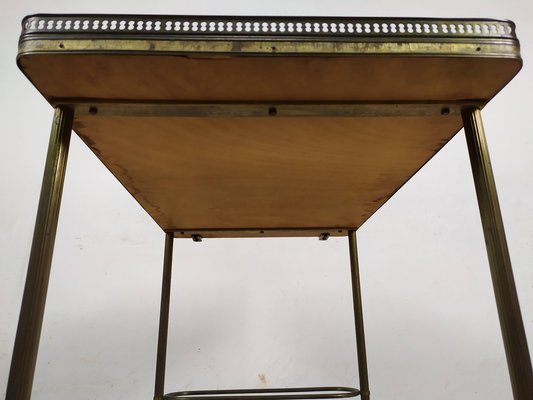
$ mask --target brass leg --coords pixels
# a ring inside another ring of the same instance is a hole
[[[164,263],[162,285],[159,330],[156,367],[156,374],[154,396],[154,400],[162,400],[164,396],[164,388],[167,346],[169,312],[170,300],[173,245],[174,237],[173,233],[166,233]]]
[[[6,393],[6,400],[30,400],[42,324],[59,212],[73,118],[73,111],[63,107],[57,107],[54,116],[36,220],[20,314]]]
[[[533,372],[517,295],[496,189],[480,112],[478,108],[464,109],[462,115],[469,152],[483,228],[501,328],[511,381],[514,400],[528,400],[533,399]]]
[[[359,375],[359,381],[361,396],[361,400],[369,400],[369,388],[367,367],[366,350],[364,331],[363,316],[361,296],[360,279],[358,262],[356,238],[356,234],[353,230],[348,232],[351,271],[352,289],[354,313],[357,351]]]

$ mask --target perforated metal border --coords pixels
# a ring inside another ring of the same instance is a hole
[[[249,37],[303,37],[340,38],[399,38],[403,37],[430,38],[489,38],[516,39],[514,24],[510,21],[481,19],[394,18],[321,17],[232,17],[210,16],[154,16],[132,15],[99,15],[39,14],[26,17],[22,22],[22,37],[37,34],[53,34],[66,33],[80,35],[151,35],[224,36]]]

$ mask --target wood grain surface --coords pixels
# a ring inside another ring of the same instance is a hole
[[[39,90],[48,98],[86,98],[132,100],[217,101],[446,101],[474,99],[491,99],[516,73],[522,64],[519,59],[506,58],[375,56],[259,57],[249,56],[234,57],[210,56],[98,55],[64,55],[37,54],[21,57],[20,66]]]
[[[430,117],[348,118],[215,118],[96,117],[86,116],[75,119],[75,131],[164,230],[206,229],[267,228],[358,227],[461,128],[460,117],[446,116]]]

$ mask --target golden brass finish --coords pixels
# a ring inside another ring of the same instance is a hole
[[[361,394],[359,390],[351,387],[301,387],[299,388],[273,388],[251,389],[208,390],[181,391],[166,394],[163,400],[197,400],[262,400],[317,400],[347,398],[357,397]]]
[[[174,40],[154,39],[150,40],[106,39],[95,39],[91,40],[77,39],[33,39],[19,43],[19,56],[30,53],[53,52],[58,54],[80,52],[117,53],[160,53],[179,54],[183,53],[232,54],[265,54],[278,55],[311,54],[321,55],[332,54],[339,55],[370,54],[442,56],[468,56],[481,57],[516,58],[520,56],[519,48],[515,41],[504,39],[491,39],[484,42],[479,40],[471,43],[467,41],[446,42],[445,39],[429,42],[402,41],[394,42],[316,41],[245,40]]]
[[[48,153],[6,400],[29,400],[41,328],[71,127],[138,201],[166,233],[154,400],[191,399],[289,399],[341,398],[358,396],[370,400],[359,273],[355,230],[378,209],[461,128],[461,116],[465,128],[515,400],[533,399],[533,375],[479,109],[510,81],[523,65],[513,22],[496,20],[287,17],[228,17],[80,15],[37,15],[24,18],[17,61],[21,69],[52,106],[57,106]],[[173,238],[188,238],[200,243],[203,238],[236,237],[327,237],[348,235],[360,389],[339,387],[164,392]]]
[[[227,102],[223,103],[183,102],[110,102],[81,100],[74,102],[68,99],[54,99],[54,104],[72,107],[75,111],[77,117],[86,116],[102,117],[121,116],[160,117],[274,117],[315,117],[319,116],[330,117],[389,117],[400,116],[404,117],[425,116],[460,116],[462,108],[466,105],[484,107],[484,100],[473,101],[449,102],[445,103],[439,102],[412,103],[394,102],[381,103],[341,102],[331,102],[313,103],[309,102],[293,103],[280,102],[266,103],[243,103]]]
[[[333,237],[347,236],[350,229],[354,229],[356,227],[328,227],[324,228],[320,228],[266,229],[262,228],[250,229],[227,229],[223,230],[211,229],[187,230],[173,230],[174,238],[192,238],[196,237],[205,238],[249,238],[272,237],[319,237],[324,234]]]
[[[60,206],[73,118],[73,111],[65,107],[58,107],[55,111],[50,138],[34,232],[19,320],[6,394],[6,400],[30,400],[45,305]]]
[[[369,400],[368,381],[366,369],[366,352],[364,346],[364,333],[363,329],[361,296],[355,236],[355,230],[349,230],[349,239],[350,258],[355,326],[357,341],[357,353],[361,386],[363,390],[356,389],[351,387],[315,387],[281,388],[240,389],[179,391],[164,394],[165,366],[167,346],[168,326],[171,284],[171,270],[174,234],[167,232],[166,238],[160,316],[155,389],[154,400],[193,400],[197,399],[212,400],[232,400],[238,398],[244,400],[281,400],[347,398],[355,397],[361,395],[362,399]],[[192,240],[199,242],[203,241],[200,234],[192,234]],[[330,234],[323,233],[319,237]]]
[[[110,14],[36,14],[25,17],[22,22],[22,38],[40,35],[47,36],[72,33],[87,38],[118,36],[138,38],[169,36],[183,38],[210,38],[215,40],[225,36],[235,38],[279,38],[301,40],[322,40],[329,38],[340,40],[346,39],[369,40],[377,38],[391,41],[416,39],[427,41],[439,39],[472,39],[481,40],[489,38],[510,39],[516,40],[515,26],[512,21],[495,19],[463,18],[446,19],[442,18],[412,18],[339,16],[335,17],[289,16],[230,16]]]
[[[475,108],[466,108],[463,113],[463,118],[465,131],[479,206],[496,300],[513,392],[514,400],[533,400],[533,372],[517,294],[512,269],[492,168],[482,122],[480,110]]]
[[[163,267],[160,315],[157,355],[154,400],[162,400],[164,397],[164,388],[166,364],[167,343],[171,286],[172,261],[173,253],[173,242],[174,238],[171,233],[166,233],[165,238],[164,269]]]
[[[348,234],[351,273],[352,289],[352,294],[354,315],[358,364],[359,376],[359,386],[362,400],[369,400],[370,397],[367,366],[366,349],[364,331],[363,314],[361,290],[356,238],[356,230],[350,230]]]

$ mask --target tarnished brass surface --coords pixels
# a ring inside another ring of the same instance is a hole
[[[515,400],[528,400],[533,399],[533,372],[516,289],[496,188],[480,111],[476,108],[466,108],[463,113],[464,126],[479,206],[493,284],[498,312],[514,397]]]
[[[229,17],[81,15],[34,15],[24,19],[17,60],[20,68],[52,105],[58,106],[54,120],[6,399],[26,400],[30,399],[72,121],[78,134],[166,232],[165,258],[156,377],[155,399],[292,399],[369,397],[362,310],[355,231],[459,130],[463,117],[515,400],[533,399],[533,375],[479,109],[511,80],[522,66],[513,22],[475,19],[277,17]],[[347,235],[349,239],[355,322],[361,390],[342,387],[200,391],[186,391],[163,394],[173,237],[187,237],[197,241],[212,237],[317,236],[320,240]]]
[[[350,262],[352,289],[352,294],[354,317],[356,339],[359,382],[360,391],[362,400],[370,400],[369,380],[368,377],[366,349],[363,316],[363,312],[359,266],[357,248],[356,231],[351,229],[348,233],[348,238]]]
[[[201,16],[183,15],[95,14],[36,14],[25,17],[22,22],[22,39],[38,35],[71,34],[91,38],[99,36],[117,36],[136,38],[168,36],[166,37],[217,38],[228,36],[240,38],[293,38],[297,40],[322,40],[326,38],[343,39],[386,39],[392,40],[418,38],[423,40],[446,39],[477,39],[496,38],[516,39],[514,22],[499,19],[459,18],[390,17],[322,16],[225,16],[207,15]]]
[[[362,393],[357,389],[348,387],[301,387],[299,388],[244,389],[214,390],[204,390],[184,391],[169,393],[164,396],[164,400],[233,400],[237,399],[248,400],[301,400],[347,398],[356,397]]]
[[[49,53],[63,54],[80,52],[89,53],[94,52],[116,54],[122,53],[179,54],[203,53],[210,54],[234,54],[290,55],[299,54],[332,55],[382,54],[415,56],[426,55],[451,57],[458,56],[515,58],[520,56],[520,51],[515,41],[504,39],[486,41],[480,40],[473,43],[463,42],[419,42],[415,41],[401,42],[333,42],[321,41],[317,42],[265,41],[249,41],[227,40],[210,41],[202,40],[163,40],[95,39],[90,40],[82,39],[54,38],[56,39],[34,39],[21,42],[19,46],[19,56],[28,54]]]
[[[159,326],[158,341],[156,361],[155,387],[154,390],[154,400],[162,400],[164,397],[164,391],[166,364],[167,345],[169,318],[171,287],[172,265],[174,236],[170,233],[165,233],[165,244],[164,261],[162,277],[162,283]]]
[[[31,15],[25,19],[19,45],[18,61],[21,68],[50,102],[55,103],[61,98],[72,97],[108,100],[235,101],[253,102],[270,101],[415,101],[488,101],[520,68],[520,50],[513,23],[509,21],[474,19],[317,17],[259,17],[100,15]],[[69,76],[70,86],[54,80],[53,71]],[[385,80],[382,87],[379,80],[371,79],[372,71]],[[403,59],[425,58],[414,63],[397,61]],[[297,84],[302,78],[314,84],[309,86]],[[424,88],[436,87],[435,91],[421,90],[420,85]],[[388,74],[395,76],[396,80],[386,80]],[[433,70],[436,76],[426,76]]]
[[[267,229],[263,228],[249,229],[228,229],[224,230],[210,229],[184,230],[179,230],[173,231],[175,238],[194,238],[195,236],[203,238],[250,238],[273,237],[320,237],[324,234],[333,237],[348,236],[349,227],[318,227],[316,228],[303,228]]]
[[[42,324],[51,266],[65,174],[73,117],[73,110],[63,107],[58,107],[55,111],[50,138],[37,214],[20,314],[6,394],[6,400],[30,400]]]
[[[239,103],[233,102],[219,103],[197,102],[188,103],[184,102],[122,102],[94,100],[54,99],[54,104],[67,106],[73,108],[77,117],[86,116],[102,117],[121,116],[160,117],[290,117],[391,117],[442,116],[461,116],[461,109],[466,105],[483,107],[485,102],[481,100],[475,101],[410,103],[394,103],[329,102],[315,103],[310,102],[294,103],[275,102],[267,103]]]

